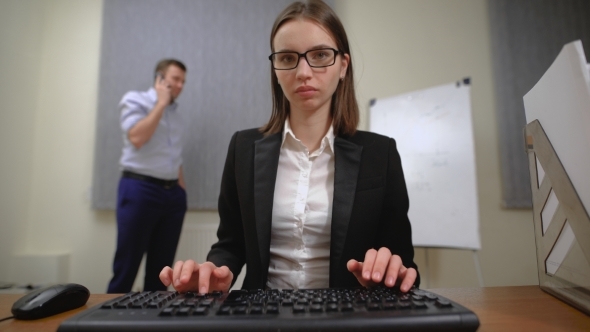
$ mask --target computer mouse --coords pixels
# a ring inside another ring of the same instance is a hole
[[[89,289],[81,285],[73,283],[67,284],[61,284],[45,287],[31,292],[25,295],[15,302],[12,307],[12,314],[16,319],[27,320],[39,319],[57,314],[83,306],[87,301],[90,295]]]

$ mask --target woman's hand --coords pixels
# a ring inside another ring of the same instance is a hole
[[[216,267],[212,262],[206,262],[199,264],[191,259],[186,261],[180,261],[176,262],[173,269],[169,267],[164,267],[159,276],[163,284],[167,286],[172,285],[176,291],[181,292],[193,291],[204,294],[216,290],[228,292],[233,278],[233,274],[227,266]]]
[[[399,255],[391,255],[391,251],[387,248],[383,247],[378,250],[372,249],[367,251],[364,262],[359,262],[353,259],[349,260],[347,263],[348,270],[353,273],[361,285],[368,287],[377,285],[383,282],[388,288],[399,284],[401,292],[406,292],[410,290],[416,280],[417,272],[414,268],[405,268]]]

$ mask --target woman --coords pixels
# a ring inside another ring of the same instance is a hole
[[[397,285],[406,293],[413,285],[419,285],[419,278],[413,258],[410,223],[407,217],[409,202],[399,156],[394,140],[380,135],[356,130],[359,114],[353,83],[353,72],[348,42],[343,26],[329,6],[318,0],[305,3],[297,2],[286,8],[276,19],[271,35],[271,76],[273,96],[273,111],[269,122],[261,128],[236,132],[231,139],[222,179],[219,201],[220,225],[218,231],[218,242],[213,245],[205,263],[200,264],[191,260],[177,262],[173,268],[165,267],[160,274],[161,281],[167,286],[172,285],[178,292],[195,291],[206,293],[211,290],[228,291],[245,263],[247,267],[243,289],[279,288],[315,288],[369,286],[380,284],[389,287]]]

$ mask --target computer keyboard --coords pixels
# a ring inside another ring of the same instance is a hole
[[[434,293],[416,288],[407,293],[402,293],[396,288],[369,288],[282,290],[234,290],[228,293],[214,292],[206,294],[182,293],[167,291],[130,293],[105,302],[76,315],[60,324],[58,332],[79,331],[261,331],[414,331],[418,330],[439,331],[476,331],[480,322],[473,312],[459,304]]]

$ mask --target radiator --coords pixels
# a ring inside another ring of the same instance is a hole
[[[217,223],[205,223],[185,222],[183,225],[183,229],[180,238],[175,258],[173,263],[179,260],[183,260],[192,259],[198,262],[204,262],[212,244],[217,241],[216,233],[218,225]],[[144,255],[132,288],[133,291],[142,291],[144,282],[145,270],[145,255]]]
[[[180,260],[192,259],[198,262],[204,262],[212,244],[216,242],[217,238],[216,234],[218,226],[218,223],[185,223],[183,229],[177,250],[175,261]],[[240,289],[243,282],[244,273],[240,273],[232,289]]]
[[[208,252],[209,252],[211,245],[217,241],[216,232],[217,232],[218,224],[208,223],[196,223],[186,223],[183,225],[183,229],[176,252],[175,261],[182,260],[192,259],[198,262],[202,262],[205,261]]]

